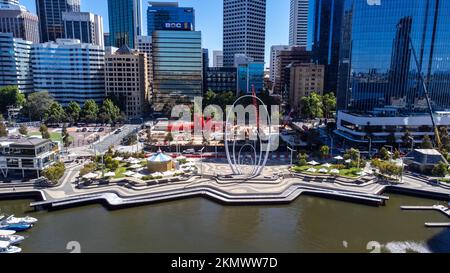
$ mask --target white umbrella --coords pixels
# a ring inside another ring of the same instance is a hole
[[[315,168],[311,168],[307,170],[307,172],[314,173],[317,171]]]
[[[352,160],[350,159],[346,160],[345,159],[345,163],[349,163],[348,164],[352,162]]]
[[[98,174],[93,173],[89,173],[85,175],[82,177],[85,179],[94,179],[98,177]]]
[[[140,160],[136,159],[129,162],[131,164],[139,164],[142,162]]]
[[[309,165],[315,166],[321,164],[317,162],[313,160],[313,161],[308,162],[308,166]]]
[[[142,166],[138,164],[136,164],[129,167],[131,169],[137,169],[142,168]]]
[[[318,171],[321,173],[328,173],[328,170],[323,168]]]
[[[115,175],[115,172],[107,172],[109,173],[105,173],[104,176],[105,177],[115,177],[116,173]]]
[[[328,163],[324,164],[323,163],[322,167],[328,168],[332,167],[332,165]]]
[[[343,160],[345,159],[341,156],[337,156],[333,158],[336,160]]]
[[[338,174],[341,172],[337,169],[333,169],[329,172],[331,173],[334,174]]]
[[[137,173],[130,171],[128,171],[123,174],[126,176],[131,177]]]
[[[127,159],[125,159],[125,162],[129,163],[137,159],[134,159],[136,158],[131,157]]]
[[[122,157],[116,157],[112,159],[118,161],[123,161],[124,158]]]

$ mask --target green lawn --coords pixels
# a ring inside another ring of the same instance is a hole
[[[58,141],[62,142],[62,134],[58,132],[50,132],[50,139],[53,141]],[[41,133],[39,132],[33,132],[28,135],[30,136],[41,136]],[[69,140],[73,142],[75,137],[71,136],[70,135]]]
[[[317,171],[325,167],[319,166],[294,166],[292,170],[295,172],[303,173],[308,174],[314,175],[317,174],[322,174]],[[339,176],[344,177],[351,178],[355,178],[360,177],[356,174],[362,171],[362,170],[358,168],[354,168],[350,169],[341,169],[339,175]],[[307,172],[307,170],[312,168],[316,170],[316,172],[314,173]],[[333,166],[329,168],[324,168],[329,171],[336,168],[334,164]]]

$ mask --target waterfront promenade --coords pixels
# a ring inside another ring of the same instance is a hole
[[[82,165],[75,164],[69,165],[60,185],[54,188],[45,188],[41,189],[29,184],[14,187],[4,185],[0,186],[0,195],[21,195],[34,194],[40,197],[32,206],[47,208],[61,208],[80,205],[87,203],[101,203],[110,208],[118,208],[173,200],[198,197],[208,198],[221,203],[232,205],[259,204],[283,204],[292,202],[303,194],[311,195],[378,206],[388,202],[389,198],[385,193],[390,192],[403,193],[445,199],[450,195],[450,188],[446,188],[432,185],[427,181],[410,176],[404,176],[404,184],[399,185],[379,183],[375,178],[366,179],[366,182],[358,185],[349,180],[323,176],[310,176],[289,173],[287,165],[277,165],[275,161],[267,166],[262,177],[258,180],[240,181],[219,180],[213,176],[218,173],[226,173],[228,166],[222,163],[203,163],[204,176],[194,176],[182,181],[148,186],[128,182],[124,180],[120,183],[114,183],[77,188],[75,183]],[[278,174],[279,178],[273,177],[274,172]]]

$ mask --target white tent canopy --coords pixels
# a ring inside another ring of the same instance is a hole
[[[321,173],[328,173],[328,170],[323,168],[318,171]]]
[[[338,174],[341,172],[337,169],[333,169],[329,172],[331,173],[334,174]]]
[[[327,168],[333,167],[332,166],[332,165],[328,163],[324,164],[323,163],[322,167]]]
[[[98,174],[93,173],[89,173],[85,175],[82,177],[85,179],[93,179],[98,178]]]
[[[115,172],[107,172],[109,173],[105,173],[104,176],[105,177],[115,177]]]
[[[308,162],[308,166],[309,165],[315,166],[321,164],[317,162],[313,160],[313,161]]]
[[[336,160],[343,160],[345,159],[341,156],[337,156],[333,158]]]

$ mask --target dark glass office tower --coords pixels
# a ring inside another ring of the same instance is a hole
[[[62,19],[62,12],[80,12],[80,0],[36,0],[36,6],[37,14],[39,18],[39,22],[40,40],[42,43],[50,41],[55,41],[60,38],[64,38],[64,25]]]
[[[408,115],[414,113],[426,112],[427,108],[420,74],[422,74],[430,94],[434,111],[450,109],[450,0],[382,0],[378,6],[367,0],[345,0],[343,16],[339,74],[338,99],[338,109],[351,112],[371,114],[383,112],[388,108],[395,109],[395,115]]]
[[[331,92],[337,93],[337,80],[339,61],[339,54],[341,34],[342,16],[344,0],[311,0],[315,3],[311,7],[313,16],[312,21],[313,30],[312,37],[312,49],[314,62],[325,66],[324,93]]]
[[[166,30],[165,23],[188,23],[192,25],[192,29],[191,30],[195,31],[195,12],[193,8],[189,7],[179,7],[178,2],[149,2],[149,6],[147,10],[147,27],[148,35],[152,36],[153,32],[159,30]]]
[[[111,46],[120,48],[125,44],[134,49],[137,40],[137,36],[141,35],[141,0],[108,0],[109,27],[110,41]]]

